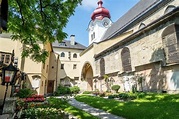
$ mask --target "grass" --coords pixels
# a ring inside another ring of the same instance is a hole
[[[83,102],[92,106],[106,111],[116,115],[121,116],[127,119],[179,119],[179,93],[178,95],[162,94],[154,94],[151,93],[144,95],[142,98],[131,101],[124,102],[112,99],[105,99],[100,97],[85,95],[80,95],[76,97],[76,100]]]
[[[65,101],[59,100],[61,99],[54,98],[50,98],[49,101],[52,106],[56,108],[59,108],[65,111],[66,112],[67,112],[73,115],[79,119],[98,119],[98,118],[84,111],[73,106],[72,106]]]

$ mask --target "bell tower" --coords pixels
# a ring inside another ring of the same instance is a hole
[[[91,16],[91,20],[88,27],[89,37],[89,45],[94,42],[99,42],[103,39],[101,39],[104,34],[109,27],[111,26],[112,22],[110,18],[111,18],[109,11],[102,6],[103,5],[103,1],[101,0],[98,1],[98,6],[94,11]]]

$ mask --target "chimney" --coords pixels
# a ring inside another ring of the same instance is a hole
[[[75,45],[75,35],[71,35],[70,38],[70,43],[71,45]]]

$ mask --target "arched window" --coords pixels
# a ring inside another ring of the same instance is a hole
[[[100,74],[102,77],[105,73],[105,62],[104,58],[101,58],[100,61]]]
[[[63,57],[65,57],[65,53],[63,51],[60,56]]]
[[[162,34],[162,39],[164,47],[165,54],[166,58],[166,63],[179,63],[179,45],[178,47],[179,39],[178,41],[179,35],[179,25],[173,24],[171,25],[166,28],[165,29]]]
[[[170,12],[174,9],[177,8],[173,5],[169,5],[165,10],[164,14],[166,14]]]
[[[122,49],[121,56],[122,63],[123,71],[132,71],[131,65],[131,61],[130,52],[129,48],[125,47]]]
[[[77,58],[77,54],[75,52],[73,55],[73,58]]]
[[[143,23],[142,23],[139,25],[139,29],[141,29],[145,27],[146,25]]]

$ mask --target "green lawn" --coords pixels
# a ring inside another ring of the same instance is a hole
[[[92,106],[106,111],[116,115],[121,116],[127,119],[179,119],[179,93],[178,95],[160,94],[155,94],[149,93],[151,94],[147,94],[141,98],[132,101],[128,101],[124,102],[112,99],[105,99],[101,97],[92,96],[86,95],[80,95],[76,97],[76,100],[86,103]]]
[[[53,107],[62,109],[63,110],[77,117],[79,118],[77,119],[98,119],[98,118],[84,111],[73,106],[72,106],[66,102],[56,98],[50,98],[49,101],[53,106]]]

